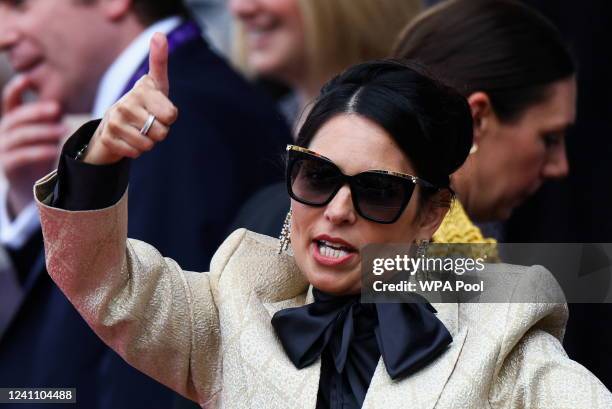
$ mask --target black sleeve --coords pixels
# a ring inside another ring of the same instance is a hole
[[[68,139],[62,150],[58,167],[58,179],[55,188],[52,206],[63,209],[72,211],[101,209],[112,206],[119,201],[127,189],[129,177],[130,161],[127,157],[112,165],[91,165],[75,159],[78,152],[91,140],[101,120],[95,120],[85,124]]]

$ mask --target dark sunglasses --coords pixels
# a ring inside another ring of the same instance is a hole
[[[290,197],[299,202],[307,205],[320,207],[328,205],[343,185],[348,184],[350,188],[354,208],[361,217],[377,223],[390,224],[397,221],[408,204],[417,184],[427,188],[438,189],[432,184],[415,176],[396,172],[381,170],[370,170],[351,176],[346,175],[328,158],[307,149],[293,145],[287,145],[288,154],[287,161],[286,175],[287,187]]]

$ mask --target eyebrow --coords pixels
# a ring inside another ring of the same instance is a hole
[[[380,169],[370,169],[363,171],[356,174],[365,173],[374,173],[385,174],[394,176],[410,180],[414,183],[423,185],[429,187],[436,188],[436,186],[430,182],[418,176],[406,173],[388,170]],[[314,156],[322,159],[328,162],[340,170],[340,172],[343,172],[337,164],[333,161],[325,156],[318,153],[309,149],[294,145],[289,144],[286,148],[287,152],[291,151],[295,151],[300,152]],[[356,176],[354,175],[346,175],[349,176]]]

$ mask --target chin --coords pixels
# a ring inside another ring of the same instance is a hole
[[[67,87],[60,82],[51,80],[36,83],[36,92],[40,100],[45,101],[54,101],[59,102],[63,106],[69,105],[68,102],[70,99],[68,95]]]
[[[269,78],[275,78],[278,71],[278,66],[271,61],[270,62],[270,58],[264,55],[253,55],[249,60],[249,65],[251,68],[257,75]]]
[[[67,98],[63,93],[57,92],[54,90],[47,90],[43,88],[38,91],[38,96],[41,101],[55,101],[60,102],[61,106],[70,105],[66,103]]]
[[[356,282],[352,274],[348,277],[340,275],[343,273],[325,272],[319,271],[308,275],[309,282],[316,288],[326,293],[338,295],[342,295],[358,293],[361,287],[360,278],[359,276]]]
[[[500,206],[497,210],[497,220],[502,221],[509,219],[512,215],[515,209],[522,205],[526,200],[515,200],[512,202],[508,201]]]
[[[258,75],[267,78],[286,83],[289,81],[288,74],[296,70],[294,69],[290,63],[291,59],[286,53],[276,49],[275,52],[253,51],[249,57],[248,63],[252,70]]]

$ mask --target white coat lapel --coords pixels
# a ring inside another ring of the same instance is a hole
[[[467,329],[458,330],[458,304],[454,303],[447,304],[433,304],[434,308],[438,311],[437,316],[445,325],[453,337],[453,342],[438,358],[424,368],[412,375],[397,381],[392,380],[387,372],[382,359],[380,359],[364,401],[363,409],[393,409],[398,408],[430,409],[434,408],[454,368],[467,335]]]
[[[320,358],[312,364],[305,368],[299,370],[291,364],[291,368],[299,373],[303,379],[303,383],[297,385],[296,390],[286,392],[290,396],[301,396],[302,408],[309,409],[315,409],[319,384],[321,365]],[[282,309],[302,306],[314,302],[312,291],[312,287],[310,287],[307,292],[290,299],[273,302],[264,302],[263,305],[271,319],[276,312]],[[281,378],[279,385],[283,383]],[[287,388],[286,382],[283,387]]]

